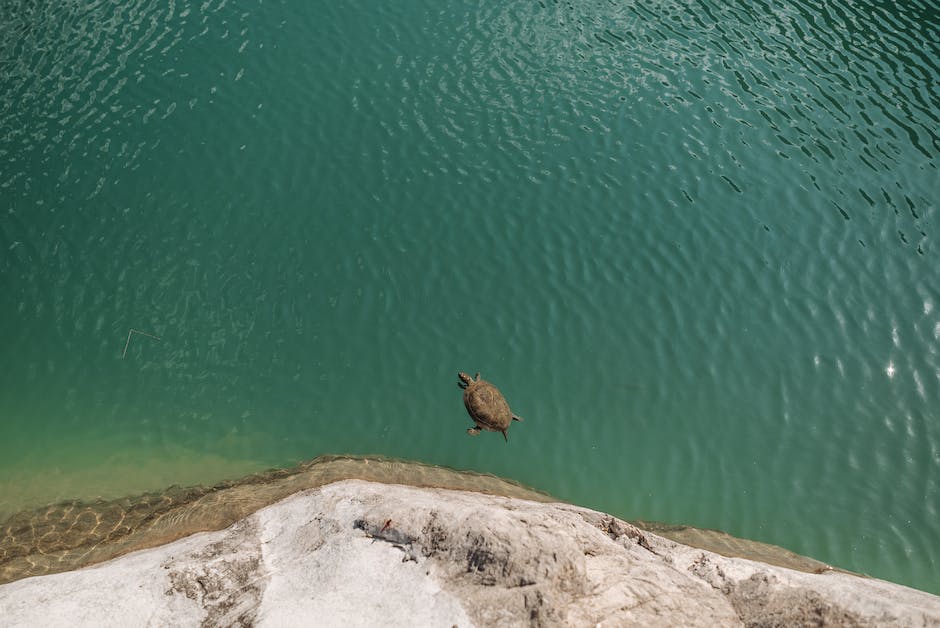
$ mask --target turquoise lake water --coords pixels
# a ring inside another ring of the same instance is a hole
[[[940,135],[940,7],[939,3],[499,1],[378,2],[66,0],[6,3],[0,16],[0,514],[65,498],[111,497],[178,484],[206,483],[332,453],[380,454],[507,476],[571,501],[622,516],[710,527],[782,546],[838,566],[940,593],[940,251],[937,247]],[[499,386],[524,423],[473,438],[457,386],[456,371],[479,372]]]

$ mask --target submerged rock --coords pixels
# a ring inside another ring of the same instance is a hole
[[[62,572],[109,560],[130,552],[164,544],[198,532],[223,529],[262,508],[300,491],[347,479],[359,479],[378,482],[474,491],[539,501],[558,501],[547,494],[490,474],[457,470],[410,461],[374,456],[326,455],[302,463],[291,469],[274,469],[207,487],[171,487],[165,491],[110,500],[81,501],[73,500],[13,514],[0,524],[0,585],[26,577]]]
[[[671,541],[608,515],[575,506],[459,491],[345,480],[302,491],[244,517],[224,530],[197,534],[76,571],[23,579],[0,587],[0,624],[13,626],[62,625],[210,625],[427,626],[764,625],[940,625],[940,597],[882,581],[838,572],[806,573],[739,558],[731,558]]]

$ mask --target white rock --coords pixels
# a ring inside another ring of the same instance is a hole
[[[563,504],[548,504],[453,490],[420,488],[349,480],[298,493],[248,516],[224,531],[197,534],[164,546],[136,552],[96,566],[58,574],[29,578],[0,586],[0,626],[187,626],[191,625],[336,626],[562,626],[871,625],[940,626],[940,598],[902,586],[842,573],[810,574],[703,551],[669,541],[602,513]]]

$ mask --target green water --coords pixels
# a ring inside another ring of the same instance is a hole
[[[940,593],[940,290],[936,244],[940,141],[940,8],[936,3],[670,2],[305,2],[42,1],[6,3],[0,13],[0,513],[62,498],[108,496],[221,479],[335,452],[380,454],[504,475],[572,501],[629,518],[692,524],[780,545],[836,565]],[[456,371],[479,372],[499,385],[524,422],[512,425],[507,445],[497,433],[470,438]]]

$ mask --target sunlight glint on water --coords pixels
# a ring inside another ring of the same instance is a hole
[[[335,452],[381,454],[508,476],[572,501],[627,517],[688,523],[781,545],[839,566],[935,591],[940,538],[940,323],[934,242],[940,118],[940,22],[935,4],[685,3],[445,2],[380,6],[369,3],[136,2],[54,3],[3,9],[0,61],[0,513],[66,498],[110,497],[178,484],[205,483]],[[478,371],[499,385],[525,423],[512,426],[508,445],[492,434],[469,438],[456,371]],[[130,328],[160,337],[134,336],[121,357]]]

